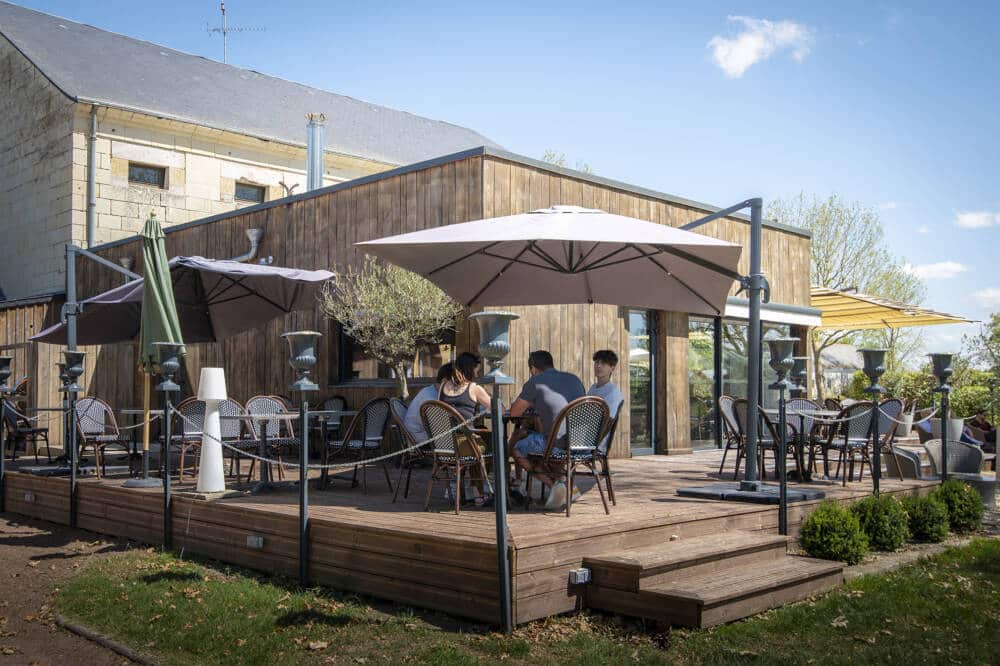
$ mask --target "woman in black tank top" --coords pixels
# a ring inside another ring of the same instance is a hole
[[[478,404],[488,408],[490,404],[490,396],[482,386],[474,382],[479,361],[477,356],[467,352],[459,355],[454,362],[451,376],[440,384],[438,396],[439,400],[453,407],[466,422],[475,416]],[[474,467],[470,469],[470,478],[475,504],[479,506],[489,506],[492,497],[483,494],[483,479],[480,471]],[[468,435],[475,439],[478,445],[479,439],[475,434]]]

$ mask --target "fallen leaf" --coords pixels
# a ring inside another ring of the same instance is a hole
[[[313,651],[326,649],[330,644],[326,641],[310,641],[308,644],[308,649]]]
[[[848,623],[847,619],[843,616],[839,616],[831,622],[831,626],[841,628],[847,627]]]
[[[39,562],[35,561],[29,561],[28,563],[27,561],[27,566],[34,568],[38,567],[39,566]]]

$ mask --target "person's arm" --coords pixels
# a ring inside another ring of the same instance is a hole
[[[526,411],[532,407],[532,404],[520,397],[515,400],[510,409],[510,417],[521,417]]]
[[[472,394],[473,399],[481,406],[488,410],[491,408],[491,397],[483,386],[477,384],[473,385]]]

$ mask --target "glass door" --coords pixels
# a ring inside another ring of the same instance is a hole
[[[645,310],[628,310],[629,352],[628,364],[629,374],[630,400],[630,441],[632,456],[652,454],[654,450],[653,376],[654,368],[655,341],[650,312]]]

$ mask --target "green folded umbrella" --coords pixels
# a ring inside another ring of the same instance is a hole
[[[154,214],[150,214],[141,234],[144,265],[144,279],[141,314],[140,353],[139,363],[145,373],[153,373],[158,363],[158,352],[152,343],[163,342],[183,343],[165,246],[165,237],[161,227]]]

